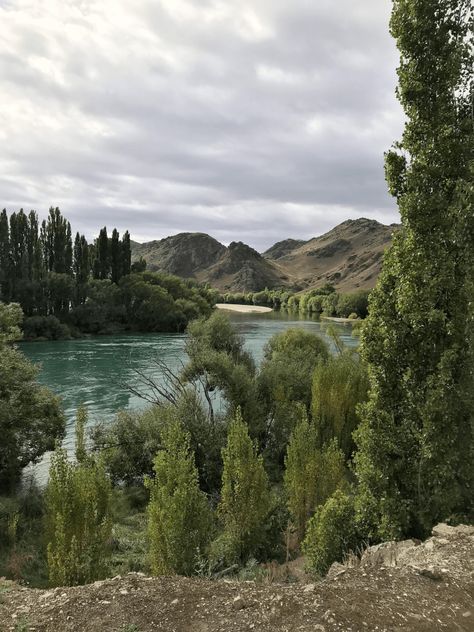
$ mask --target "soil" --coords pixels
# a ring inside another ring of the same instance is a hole
[[[0,631],[77,632],[84,631],[145,632],[157,630],[171,632],[240,632],[253,630],[260,632],[400,631],[433,632],[439,630],[473,632],[474,625],[474,527],[451,527],[440,525],[435,528],[433,537],[421,544],[417,542],[388,543],[366,550],[361,561],[353,559],[346,565],[334,564],[325,580],[319,582],[274,584],[176,577],[151,578],[135,573],[78,587],[35,590],[10,582],[0,582]]]

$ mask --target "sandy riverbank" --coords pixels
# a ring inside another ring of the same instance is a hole
[[[260,313],[271,312],[272,310],[271,308],[260,306],[248,305],[219,303],[215,305],[217,309],[242,313]]]

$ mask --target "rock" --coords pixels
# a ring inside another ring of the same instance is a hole
[[[440,581],[444,579],[444,575],[441,569],[432,565],[425,568],[417,569],[419,574],[430,579],[434,581]]]
[[[432,528],[432,535],[437,537],[449,539],[458,535],[469,536],[474,534],[474,526],[470,525],[459,525],[454,527],[443,523],[441,523]]]
[[[170,602],[170,605],[174,605],[178,604],[179,601],[178,598],[176,598]]]
[[[306,585],[303,587],[303,592],[305,593],[309,593],[314,591],[315,589],[315,584],[311,583]]]
[[[232,608],[234,611],[238,611],[246,607],[246,605],[245,601],[241,595],[237,595],[234,599],[232,603]]]
[[[380,566],[393,567],[398,566],[399,560],[421,543],[413,539],[401,541],[391,541],[382,543],[368,548],[363,554],[361,560],[361,567],[367,567]]]
[[[337,562],[334,562],[329,569],[327,576],[328,579],[335,579],[340,576],[346,572],[347,568],[341,564]]]

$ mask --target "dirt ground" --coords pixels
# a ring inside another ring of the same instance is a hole
[[[0,581],[0,631],[33,632],[145,632],[157,630],[171,632],[240,632],[252,630],[264,632],[392,631],[433,632],[439,630],[474,632],[474,527],[449,527],[440,524],[434,531],[434,536],[422,544],[413,542],[389,543],[369,549],[355,567],[334,565],[325,580],[313,583],[271,584],[175,577],[152,578],[139,574],[130,574],[79,587],[36,590],[20,586],[11,582]]]

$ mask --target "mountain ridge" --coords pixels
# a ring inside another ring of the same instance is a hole
[[[208,234],[200,232],[184,232],[161,239],[142,243],[132,242],[132,262],[142,257],[147,260],[148,269],[164,272],[206,283],[223,292],[254,292],[266,288],[287,288],[294,291],[309,289],[331,282],[338,290],[345,292],[373,288],[379,274],[384,251],[390,245],[393,232],[399,229],[398,224],[384,225],[370,218],[348,219],[322,235],[305,240],[289,238],[278,242],[262,253],[238,240],[226,246]]]

